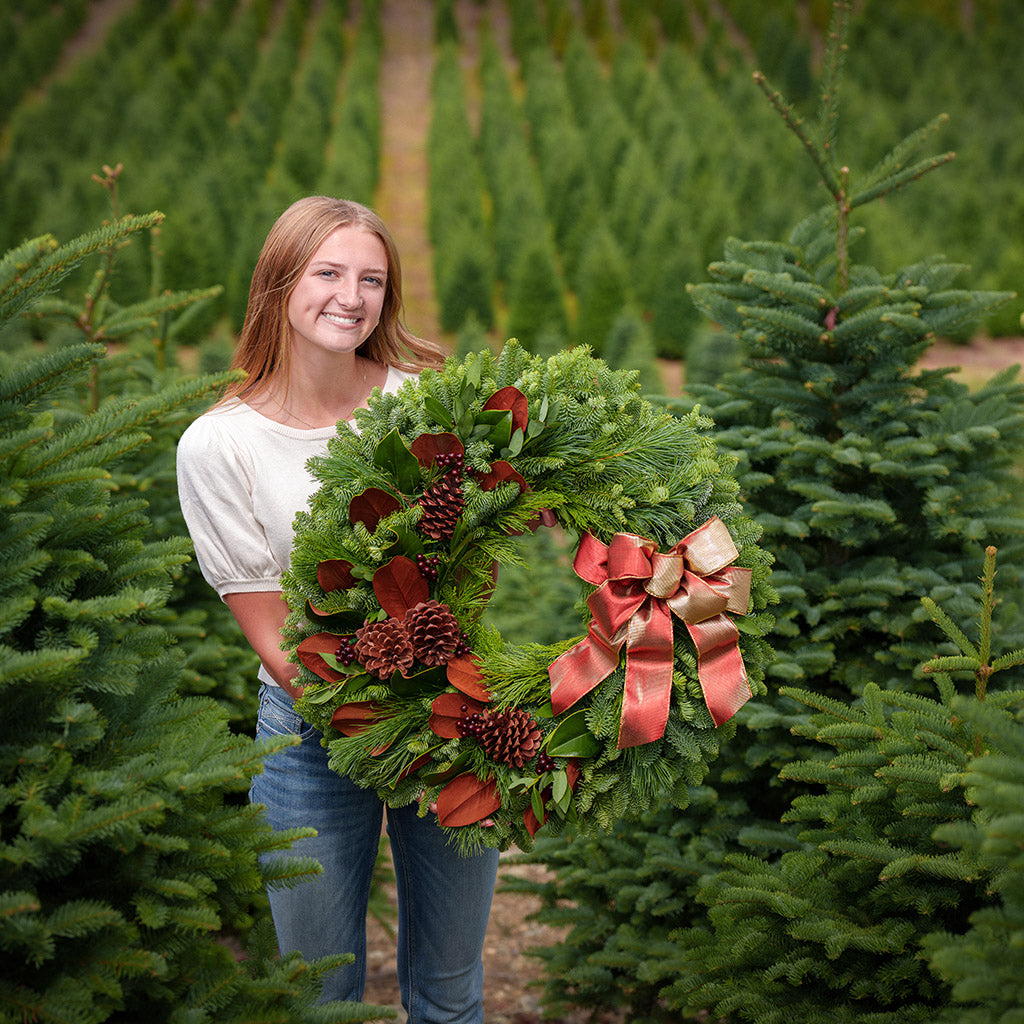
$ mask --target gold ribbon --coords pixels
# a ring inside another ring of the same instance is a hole
[[[730,564],[739,554],[725,524],[716,515],[662,554],[653,541],[633,534],[619,533],[606,545],[588,533],[582,537],[573,564],[578,576],[599,588],[588,598],[591,620],[587,636],[555,660],[549,667],[553,711],[558,714],[572,706],[618,667],[621,649],[625,646],[627,662],[618,745],[619,749],[651,742],[663,736],[669,712],[674,661],[672,615],[682,619],[697,650],[699,682],[715,726],[729,719],[751,695],[738,643],[738,630],[726,613],[746,614],[750,595],[750,570]]]

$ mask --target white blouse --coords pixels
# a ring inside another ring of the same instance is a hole
[[[180,502],[202,574],[222,598],[229,593],[281,590],[280,577],[290,563],[295,517],[320,485],[306,467],[308,459],[325,453],[328,439],[336,435],[336,426],[304,429],[282,425],[264,416],[237,399],[205,412],[184,431],[177,448],[177,475]],[[414,374],[389,366],[382,392],[393,393]]]

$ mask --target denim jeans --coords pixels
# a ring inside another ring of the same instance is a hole
[[[357,961],[333,971],[325,979],[323,999],[362,1000],[366,968],[366,916],[373,869],[378,851],[384,806],[374,791],[362,789],[329,768],[327,751],[320,745],[321,735],[295,712],[291,699],[281,688],[264,686],[260,690],[257,737],[297,733],[303,742],[266,758],[263,772],[253,778],[249,799],[266,807],[268,820],[275,829],[312,825],[319,833],[266,856],[309,856],[323,864],[323,874],[290,888],[268,890],[280,951],[299,950],[307,960],[338,952],[354,952]],[[488,848],[471,857],[459,856],[432,814],[420,819],[415,804],[387,811],[387,830],[394,860],[399,914],[397,965],[402,1002],[410,1024],[482,1024],[483,965],[481,956],[496,876],[498,853]]]

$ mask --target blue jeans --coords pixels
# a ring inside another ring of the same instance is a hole
[[[366,916],[373,869],[378,851],[384,805],[374,791],[362,789],[329,768],[327,751],[320,745],[321,735],[295,712],[291,698],[281,688],[264,686],[260,689],[257,737],[297,733],[303,742],[266,758],[263,772],[254,777],[249,799],[266,807],[268,820],[275,829],[312,825],[319,833],[267,856],[309,856],[323,864],[323,874],[290,888],[268,890],[280,951],[299,950],[307,960],[338,952],[353,952],[357,960],[328,974],[322,998],[361,1001],[365,982]],[[483,965],[481,956],[496,876],[498,853],[488,848],[471,857],[459,856],[432,814],[420,819],[415,804],[387,811],[388,831],[395,868],[399,916],[397,964],[402,1001],[410,1024],[482,1024]]]

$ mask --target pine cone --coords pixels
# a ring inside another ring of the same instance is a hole
[[[431,600],[420,603],[406,612],[404,622],[415,657],[426,666],[440,666],[448,663],[454,656],[462,635],[459,623],[446,604]]]
[[[436,540],[446,540],[451,538],[458,520],[465,506],[465,501],[458,473],[454,470],[449,472],[423,494],[419,502],[424,510],[419,525],[420,532],[426,536]]]
[[[394,617],[378,622],[368,622],[356,632],[355,654],[358,661],[367,671],[381,679],[388,679],[396,671],[406,673],[413,663],[414,655],[411,641],[403,621]]]
[[[460,720],[460,733],[475,737],[492,761],[511,764],[519,769],[535,755],[542,741],[542,733],[537,723],[528,712],[516,707],[505,711],[492,712],[487,710]]]

